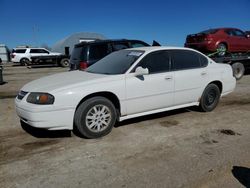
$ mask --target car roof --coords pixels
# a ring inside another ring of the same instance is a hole
[[[12,48],[16,50],[17,49],[45,49],[45,48],[40,47],[42,48],[34,47],[35,48],[31,47],[18,47],[16,48]],[[47,50],[48,49],[46,49],[46,50]]]
[[[99,40],[100,39],[88,42],[84,42],[84,41],[75,45],[76,46],[78,47],[81,46],[94,44],[98,44],[112,42],[119,42],[134,41],[139,41],[144,43],[147,44],[146,42],[140,40],[132,39],[113,39]]]
[[[238,30],[242,30],[241,29],[230,27],[223,27],[221,28],[213,28],[210,30],[236,30],[234,29]]]
[[[126,50],[139,50],[147,52],[151,52],[161,50],[186,50],[193,51],[197,52],[198,51],[190,48],[182,47],[166,46],[150,46],[148,47],[139,47],[133,48],[123,49]]]

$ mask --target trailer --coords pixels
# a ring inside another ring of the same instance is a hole
[[[210,54],[208,54],[208,58],[209,57],[215,61],[215,62],[220,63],[226,63],[231,65],[233,70],[233,74],[236,79],[239,80],[243,77],[246,69],[250,69],[250,52],[242,53],[227,53],[226,56],[221,57],[217,56],[219,52],[217,50],[217,52]]]
[[[39,64],[44,63],[42,64],[47,63],[45,64],[49,63],[53,63],[59,66],[66,67],[70,66],[69,65],[69,61],[70,57],[69,55],[49,55],[45,56],[32,56],[31,59],[31,64]]]

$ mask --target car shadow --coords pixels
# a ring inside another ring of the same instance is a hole
[[[250,68],[245,70],[245,74],[243,75],[250,75]]]
[[[197,107],[192,107],[188,108],[185,108],[174,110],[163,112],[158,113],[149,115],[147,115],[139,117],[126,120],[125,120],[121,122],[117,122],[115,126],[116,127],[125,126],[131,124],[138,123],[144,121],[152,120],[153,119],[162,118],[167,116],[171,116],[192,111],[198,111]]]
[[[23,67],[25,65],[17,64],[12,64],[12,67]]]
[[[71,131],[69,130],[55,130],[51,131],[43,129],[41,129],[29,126],[29,125],[22,121],[20,121],[22,129],[29,134],[34,137],[39,138],[58,138],[67,137],[71,137]]]
[[[55,63],[51,64],[36,64],[27,66],[27,68],[33,68],[31,69],[36,68],[48,68],[59,67],[61,66],[59,66]]]
[[[237,166],[233,166],[232,173],[235,178],[243,185],[247,188],[250,188],[250,168],[243,167]]]

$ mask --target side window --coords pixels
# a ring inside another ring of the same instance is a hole
[[[131,47],[135,48],[138,47],[142,47],[149,46],[141,42],[137,41],[131,41],[130,44],[131,42]]]
[[[37,49],[30,49],[30,53],[39,53]]]
[[[125,49],[129,48],[129,44],[125,42],[115,42],[113,45],[114,51]]]
[[[169,55],[167,51],[160,51],[156,52],[153,52],[145,56],[140,62],[137,66],[137,67],[140,66],[144,68],[148,68],[149,72],[149,74],[159,73],[164,72],[168,72],[170,69],[170,60]]]
[[[232,30],[225,30],[225,33],[229,35],[230,36],[234,36],[234,34]]]
[[[197,53],[192,51],[186,50],[172,50],[170,51],[171,55],[171,59],[173,64],[173,70],[182,70],[195,68],[199,68],[201,66],[200,63],[200,59]]]
[[[236,36],[241,37],[245,37],[245,35],[242,31],[238,30],[234,30],[235,37]]]
[[[30,53],[48,53],[46,50],[42,49],[30,49]]]
[[[199,56],[200,64],[201,67],[206,67],[208,64],[208,59],[204,56],[200,54],[196,54]]]
[[[17,50],[13,50],[12,53],[25,53],[26,51],[26,49],[15,49]]]
[[[98,60],[104,57],[109,53],[108,46],[107,44],[98,44],[96,45],[90,45],[89,50],[89,60]]]
[[[43,49],[39,49],[39,53],[48,53],[48,51]]]

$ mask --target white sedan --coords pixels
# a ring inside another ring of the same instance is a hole
[[[75,128],[84,136],[88,138],[95,138],[103,136],[109,133],[116,122],[145,115],[191,106],[198,106],[203,111],[212,111],[217,105],[221,96],[228,94],[234,90],[236,83],[231,66],[226,64],[218,64],[206,56],[199,52],[192,49],[171,47],[146,47],[142,48],[128,49],[115,52],[105,57],[90,67],[85,71],[74,71],[56,74],[33,81],[25,85],[21,90],[15,100],[16,108],[17,113],[21,120],[31,126],[50,130],[71,129]]]

